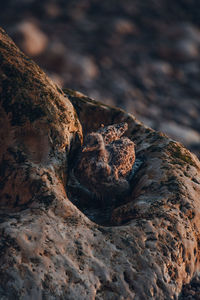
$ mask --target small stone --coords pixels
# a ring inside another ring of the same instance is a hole
[[[193,24],[192,24],[187,23],[182,25],[183,35],[189,39],[197,43],[198,44],[200,44],[200,30]]]
[[[184,60],[192,59],[196,59],[198,57],[199,53],[198,45],[196,43],[189,39],[184,39],[182,40],[177,42],[176,46],[175,47],[176,52],[177,50],[177,55],[178,55]]]
[[[48,37],[39,29],[37,25],[32,22],[28,21],[23,21],[15,26],[11,31],[11,34],[14,40],[19,47],[28,55],[33,56],[37,56],[44,52],[47,46],[48,42]]]
[[[50,18],[56,18],[60,16],[61,14],[61,7],[59,7],[59,5],[55,3],[51,3],[47,2],[49,3],[45,5],[45,9],[47,14]]]
[[[130,20],[126,19],[118,19],[115,23],[115,29],[117,32],[117,33],[125,35],[126,34],[133,34],[137,33],[137,28],[135,26]]]
[[[151,66],[152,70],[157,73],[160,74],[167,75],[171,75],[173,71],[173,70],[170,64],[164,61],[160,60],[161,61],[155,61]]]
[[[85,77],[91,79],[93,79],[97,77],[99,72],[98,69],[98,68],[93,58],[91,57],[83,57],[81,61],[82,69]]]

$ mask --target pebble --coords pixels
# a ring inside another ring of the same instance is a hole
[[[38,26],[32,22],[28,21],[23,21],[12,28],[11,33],[16,44],[28,55],[33,56],[37,56],[44,52],[47,46],[48,42],[48,38],[46,34],[40,30]]]
[[[115,28],[116,32],[123,35],[128,34],[135,34],[137,33],[137,29],[136,27],[130,20],[126,19],[117,19],[115,23]]]
[[[199,51],[198,46],[195,41],[192,40],[188,38],[189,39],[185,39],[178,41],[174,49],[175,52],[178,57],[179,55],[179,61],[180,59],[185,60],[192,60],[198,58],[199,54]]]

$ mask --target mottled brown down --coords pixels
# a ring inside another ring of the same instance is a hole
[[[109,125],[87,135],[85,139],[83,147],[80,150],[77,159],[77,163],[73,171],[78,181],[77,184],[77,188],[87,189],[91,197],[94,196],[96,200],[101,199],[107,200],[109,197],[112,198],[124,196],[130,192],[130,182],[133,165],[135,161],[135,149],[134,144],[128,137],[121,137],[128,128],[128,123],[121,123],[119,124]]]

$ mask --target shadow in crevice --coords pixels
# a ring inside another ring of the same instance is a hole
[[[200,299],[200,275],[198,272],[191,280],[189,283],[183,285],[182,290],[180,294],[178,299],[181,300],[185,300],[189,299],[193,300]]]
[[[107,199],[97,199],[93,196],[91,194],[87,189],[83,189],[75,178],[72,169],[67,185],[67,192],[69,200],[85,215],[93,222],[99,225],[104,226],[117,226],[117,224],[114,224],[112,220],[112,214],[115,209],[129,202],[134,200],[132,195],[134,195],[135,181],[136,177],[140,177],[139,172],[142,167],[144,162],[144,158],[141,159],[137,158],[133,167],[133,174],[130,183],[131,188],[130,193],[126,196],[122,198],[117,198],[113,199],[109,195]]]

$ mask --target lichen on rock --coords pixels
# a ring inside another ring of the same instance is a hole
[[[149,128],[121,109],[113,108],[94,101],[78,92],[67,89],[63,92],[54,85],[40,69],[19,50],[4,32],[0,29],[0,57],[1,61],[0,74],[0,123],[0,198],[1,216],[0,231],[1,235],[0,246],[0,299],[119,299],[177,299],[183,285],[189,282],[199,269],[199,258],[200,216],[199,205],[200,183],[200,164],[197,158],[180,144]],[[127,135],[136,145],[136,158],[142,162],[131,181],[131,193],[109,205],[109,196],[104,206],[96,207],[84,206],[87,201],[70,183],[70,171],[76,159],[77,149],[80,145],[85,134],[98,129],[102,123],[106,125],[127,121],[128,125]]]

